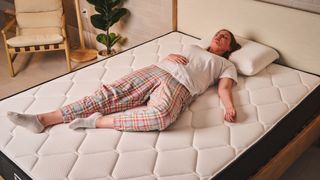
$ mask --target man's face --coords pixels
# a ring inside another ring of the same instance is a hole
[[[212,39],[211,44],[211,48],[218,52],[226,52],[230,50],[230,46],[231,38],[230,33],[226,31],[219,31]]]

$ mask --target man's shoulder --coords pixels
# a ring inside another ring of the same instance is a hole
[[[195,44],[188,44],[190,45],[186,45],[186,47],[184,49],[188,51],[203,51],[204,49],[199,46]]]

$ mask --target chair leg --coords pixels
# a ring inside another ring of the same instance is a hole
[[[68,71],[71,72],[72,70],[70,59],[70,56],[69,45],[67,40],[66,39],[64,43],[65,45],[65,52],[67,64]]]
[[[6,50],[8,65],[9,73],[11,77],[14,77],[15,75],[13,65],[13,61],[15,57],[15,55],[10,56],[12,55],[8,52],[7,48]]]

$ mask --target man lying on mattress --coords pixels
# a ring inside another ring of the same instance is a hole
[[[175,121],[180,113],[192,101],[193,97],[201,94],[211,85],[218,83],[218,93],[225,107],[224,120],[231,122],[235,122],[236,114],[232,99],[232,85],[237,82],[237,74],[235,66],[227,59],[232,52],[240,48],[233,35],[229,30],[221,30],[213,36],[209,49],[203,49],[195,45],[191,45],[184,49],[181,55],[177,54],[170,54],[163,60],[153,65],[135,71],[110,84],[103,84],[93,95],[85,97],[73,103],[52,112],[32,115],[12,112],[7,113],[8,118],[15,124],[26,128],[36,133],[41,133],[46,127],[62,123],[70,123],[69,127],[73,129],[82,128],[113,128],[118,130],[131,131],[139,131],[164,130]],[[145,104],[146,102],[146,107],[137,109],[133,111],[124,111]],[[122,113],[112,114],[116,112]]]

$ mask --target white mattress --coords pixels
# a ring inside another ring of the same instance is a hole
[[[41,180],[50,179],[134,179],[138,180],[151,179],[207,179],[215,175],[232,162],[264,135],[283,117],[287,114],[320,83],[319,77],[278,65],[272,64],[255,76],[251,77],[240,76],[238,85],[234,87],[233,96],[238,115],[237,123],[232,124],[223,120],[223,106],[216,92],[216,87],[208,89],[205,93],[196,99],[169,129],[162,132],[122,132],[110,129],[69,130],[66,124],[57,125],[47,129],[43,134],[34,134],[9,122],[5,116],[7,110],[28,113],[38,113],[54,110],[93,92],[102,83],[108,83],[132,71],[154,63],[169,53],[180,53],[186,44],[198,43],[197,39],[178,33],[171,33],[101,62],[39,86],[4,100],[0,102],[0,150],[13,161],[32,178]]]

